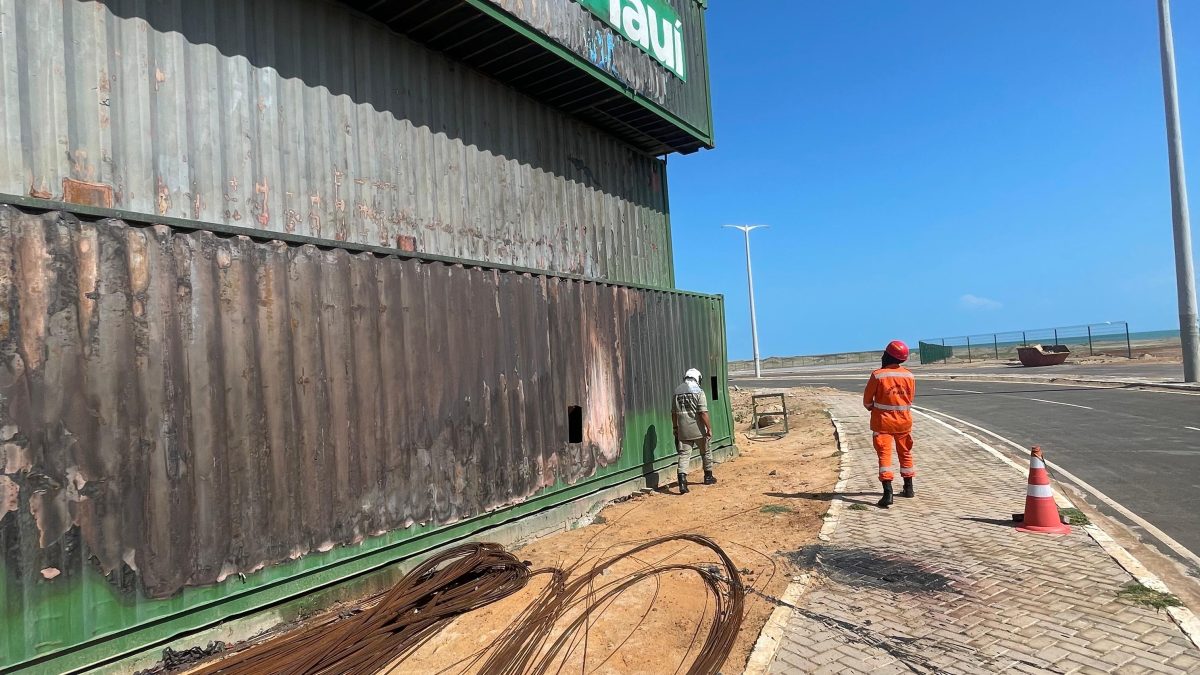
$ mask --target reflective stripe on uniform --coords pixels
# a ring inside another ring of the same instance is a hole
[[[1028,485],[1027,496],[1041,498],[1053,498],[1053,491],[1051,485],[1035,485],[1032,484]]]
[[[915,467],[908,468],[901,468],[900,472],[902,477],[910,478],[915,477],[916,473]]]
[[[892,473],[895,467],[891,466],[882,467],[882,465],[879,469],[879,474]]]
[[[913,379],[914,377],[912,373],[906,372],[878,372],[874,374],[877,379],[894,378],[900,378]]]
[[[909,411],[912,406],[906,405],[895,406],[878,403],[873,403],[873,409],[888,411]]]

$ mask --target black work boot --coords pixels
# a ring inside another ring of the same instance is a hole
[[[717,483],[717,480],[710,469],[704,472],[704,481],[703,481],[705,485],[712,485]]]
[[[901,496],[907,498],[911,498],[915,497],[915,492],[913,484],[913,478],[909,477],[905,477],[903,480],[904,486]]]
[[[685,494],[689,492],[687,480],[687,475],[684,473],[678,473],[678,478],[679,490],[680,494]]]
[[[886,509],[893,504],[893,492],[892,481],[882,481],[883,491],[883,495],[877,504],[878,507]]]

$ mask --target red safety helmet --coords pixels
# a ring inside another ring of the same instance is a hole
[[[889,343],[885,349],[885,353],[902,362],[907,361],[909,357],[910,353],[909,347],[902,341],[897,340]]]

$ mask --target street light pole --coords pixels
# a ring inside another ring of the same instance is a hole
[[[768,226],[764,225],[725,225],[729,227],[743,231],[745,237],[746,259],[751,326],[752,334],[755,377],[761,379],[761,367],[758,338],[751,260],[750,241],[750,231]]]
[[[1169,0],[1158,0],[1158,10],[1161,57],[1171,183],[1172,207],[1181,339],[1183,353],[1185,382],[1200,382],[1200,327],[1198,323],[1197,300],[1186,187],[1173,40],[1170,18]]]

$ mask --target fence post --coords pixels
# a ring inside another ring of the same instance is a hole
[[[996,360],[1000,360],[998,349],[998,339],[997,334],[993,334],[995,355]]]
[[[971,345],[969,335],[966,339],[968,351],[968,362],[973,363],[971,351]]]
[[[1059,344],[1059,341],[1057,329],[1055,327],[1054,332],[1054,344],[1057,345]]]
[[[1132,360],[1132,353],[1130,336],[1128,323],[1125,324],[1125,329],[1127,341],[1127,358]]]
[[[1026,333],[1025,331],[1022,331],[1022,346],[1028,346],[1027,340]]]
[[[1093,342],[1092,337],[1092,332],[1090,324],[1087,328],[1088,332],[1089,348],[1089,355],[1094,356]]]

